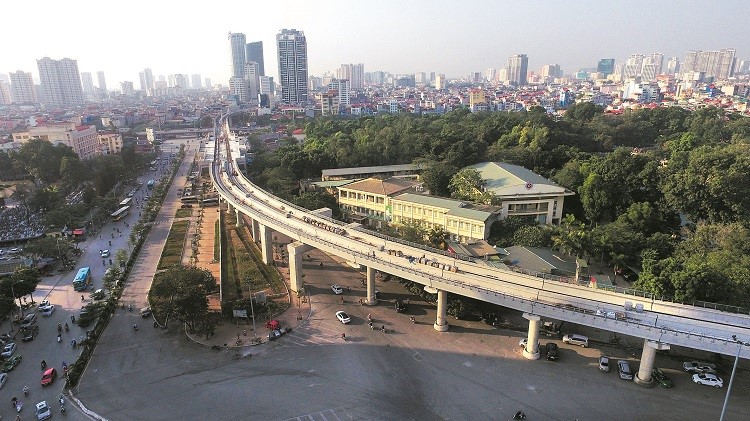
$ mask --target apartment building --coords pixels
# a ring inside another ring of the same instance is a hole
[[[43,126],[33,127],[27,131],[12,134],[15,142],[25,143],[32,139],[39,139],[48,141],[54,144],[62,143],[70,147],[82,160],[90,158],[99,154],[97,133],[96,126],[78,125],[74,123],[64,122],[66,123],[50,123]]]
[[[394,178],[383,179],[370,178],[352,182],[337,188],[339,205],[346,219],[377,228],[383,228],[391,220],[391,210],[390,197],[407,192],[417,192],[421,187],[421,183],[412,181]]]
[[[123,142],[122,141],[122,136],[116,132],[108,131],[106,132],[99,132],[97,135],[97,139],[98,141],[100,154],[109,155],[119,153],[122,149]]]

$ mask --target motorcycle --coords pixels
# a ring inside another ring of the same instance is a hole
[[[414,316],[412,316],[411,315],[410,320],[412,323],[416,323],[416,320]]]
[[[137,324],[133,324],[133,327],[134,331],[138,331],[138,327]]]
[[[29,390],[28,386],[24,386],[23,390],[24,396],[28,396],[29,394]]]

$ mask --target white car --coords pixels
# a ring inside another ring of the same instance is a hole
[[[46,401],[41,401],[35,405],[35,411],[37,419],[38,420],[45,420],[51,417],[52,413],[51,414],[51,410],[47,404]]]
[[[573,334],[567,334],[563,336],[563,342],[567,344],[578,345],[582,346],[584,348],[588,346],[588,337],[583,335]]]
[[[339,295],[343,293],[343,289],[340,285],[336,284],[333,284],[332,286],[331,284],[331,288],[334,293],[334,294]]]
[[[54,313],[55,309],[55,305],[49,304],[48,305],[42,308],[40,308],[41,313],[43,317],[49,317]]]
[[[706,372],[711,373],[715,372],[716,368],[715,364],[710,363],[701,361],[689,361],[683,363],[683,367],[686,372],[693,373],[702,373]]]
[[[723,380],[714,374],[710,373],[698,373],[693,375],[693,381],[697,384],[703,385],[712,386],[719,388],[723,387]]]
[[[8,358],[13,355],[17,347],[15,343],[11,342],[11,343],[6,344],[3,349],[3,351],[0,355],[4,358]]]
[[[100,254],[102,258],[106,258],[110,256],[110,251],[108,250],[102,250],[100,253]]]
[[[336,316],[339,321],[344,324],[348,324],[351,320],[349,316],[343,311],[338,311],[337,313],[336,311]]]
[[[38,310],[41,311],[46,307],[50,305],[50,301],[46,299],[41,301],[38,307]]]
[[[619,377],[624,380],[633,380],[633,374],[631,370],[628,362],[623,360],[619,360],[617,363],[619,372]]]
[[[5,373],[0,373],[0,389],[1,389],[8,379],[8,375]]]

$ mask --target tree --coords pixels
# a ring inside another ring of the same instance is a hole
[[[584,222],[577,221],[573,215],[567,214],[562,220],[560,225],[554,228],[554,232],[552,236],[552,240],[554,247],[565,254],[580,257],[584,251],[584,244],[587,236]]]
[[[427,235],[427,231],[421,222],[422,221],[408,221],[397,227],[402,239],[406,241],[418,243],[423,244]]]
[[[336,199],[333,195],[323,191],[315,191],[311,192],[306,192],[293,198],[293,203],[308,210],[315,210],[323,208],[329,208],[332,210],[334,218],[340,217],[341,212]]]
[[[182,266],[174,266],[156,276],[149,292],[149,300],[155,313],[168,321],[170,317],[174,317],[184,323],[190,331],[194,331],[197,324],[206,319],[208,312],[208,304],[207,295],[215,291],[216,283],[210,271],[194,267]]]
[[[115,254],[115,263],[120,267],[125,267],[126,264],[128,259],[128,254],[127,250],[123,249],[118,249],[116,253]]]
[[[551,236],[551,230],[547,227],[539,225],[526,225],[520,227],[513,236],[512,245],[532,247],[549,247],[552,245]]]
[[[452,177],[449,186],[451,193],[451,197],[461,200],[468,200],[473,202],[489,204],[492,202],[492,193],[484,191],[484,182],[479,171],[472,168],[467,168],[461,170]]]
[[[65,260],[66,254],[73,249],[73,245],[66,238],[44,237],[29,241],[24,248],[24,254],[46,258],[52,258]]]
[[[426,161],[422,162],[418,161],[417,163],[424,165],[424,169],[421,174],[421,178],[432,195],[445,197],[450,195],[449,185],[452,177],[457,173],[458,169],[443,162]]]

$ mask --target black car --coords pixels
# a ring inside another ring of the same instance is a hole
[[[22,341],[25,342],[31,341],[35,339],[35,338],[38,334],[39,330],[39,326],[38,325],[34,325],[29,328],[25,329],[23,332]]]
[[[552,361],[557,361],[559,357],[559,348],[557,344],[551,342],[546,344],[547,352],[547,360]]]

